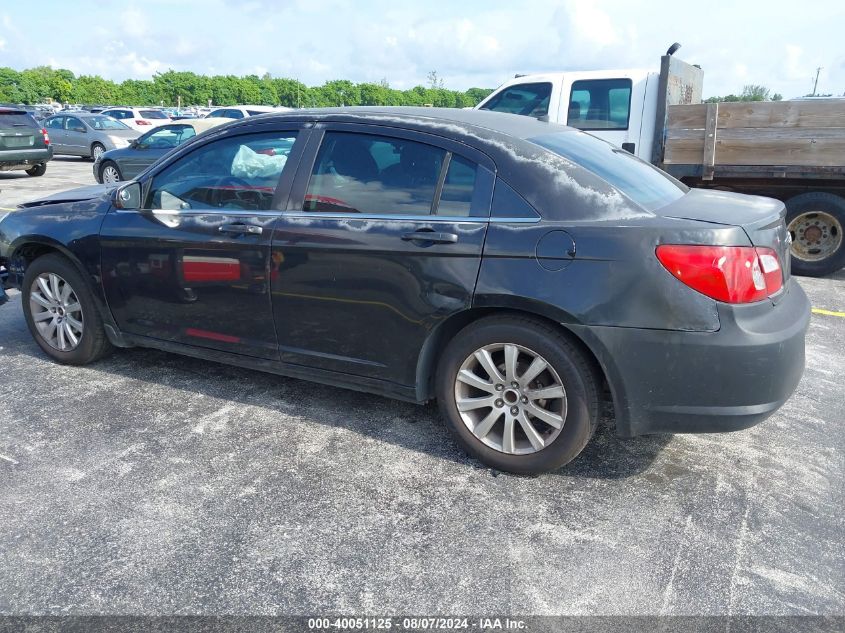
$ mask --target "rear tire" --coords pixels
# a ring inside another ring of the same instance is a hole
[[[38,177],[43,176],[46,172],[46,164],[42,163],[35,166],[25,171],[30,176],[34,177]]]
[[[49,254],[38,258],[26,269],[22,289],[22,302],[26,323],[35,341],[48,356],[62,364],[81,365],[90,363],[103,357],[113,349],[106,335],[102,319],[89,286],[76,267],[66,258],[57,254]],[[63,330],[60,338],[57,330]]]
[[[495,469],[521,474],[537,474],[557,469],[573,460],[584,448],[595,431],[599,418],[599,390],[601,378],[595,365],[564,333],[541,321],[523,317],[487,317],[462,329],[449,344],[439,360],[436,381],[436,391],[439,407],[450,431],[467,452]],[[491,360],[498,377],[483,368],[489,365],[487,358]],[[545,367],[533,376],[535,367]],[[488,403],[480,406],[480,397]]]
[[[787,201],[787,225],[793,240],[791,263],[792,272],[798,275],[813,276],[824,276],[842,268],[845,264],[845,198],[825,192],[811,192],[796,196]]]
[[[91,153],[90,158],[95,161],[106,151],[105,146],[97,142],[92,144],[91,149]]]

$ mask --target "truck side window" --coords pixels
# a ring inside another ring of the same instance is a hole
[[[552,84],[548,82],[540,83],[533,83],[517,84],[506,88],[496,94],[480,107],[481,110],[488,110],[537,117],[548,115],[549,104],[552,90]]]
[[[597,79],[595,80],[581,80],[573,82],[568,110],[567,125],[584,130],[628,130],[632,84],[631,79]]]

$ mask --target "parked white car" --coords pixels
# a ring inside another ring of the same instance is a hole
[[[212,111],[207,116],[207,118],[220,117],[234,119],[240,119],[252,116],[274,112],[281,112],[290,110],[291,108],[256,105],[238,105],[232,106],[222,107]]]
[[[120,121],[126,125],[140,132],[146,132],[157,126],[170,123],[170,118],[162,111],[151,108],[120,108],[110,108],[103,111],[100,114],[114,118]]]

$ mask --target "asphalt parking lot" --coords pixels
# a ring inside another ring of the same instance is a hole
[[[23,320],[19,293],[0,309],[0,613],[29,614],[500,614],[845,614],[845,387],[845,317],[814,313],[807,343],[807,369],[795,395],[775,416],[754,428],[733,434],[616,439],[609,415],[578,460],[555,474],[532,478],[499,474],[465,457],[450,440],[434,406],[423,407],[148,350],[123,350],[92,366],[74,369],[49,362],[32,340]],[[46,176],[32,179],[22,172],[0,173],[0,207],[94,181],[89,161],[62,158],[50,162]],[[816,309],[845,312],[845,270],[828,279],[800,279]]]

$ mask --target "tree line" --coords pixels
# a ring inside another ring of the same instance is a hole
[[[128,79],[119,83],[94,75],[75,75],[71,70],[41,66],[20,71],[0,66],[0,102],[31,104],[53,101],[76,104],[108,104],[176,106],[179,101],[182,106],[198,105],[206,106],[210,100],[214,106],[241,104],[280,105],[290,107],[320,107],[366,105],[462,107],[474,106],[491,93],[492,89],[472,88],[463,92],[446,89],[433,70],[428,76],[429,85],[403,90],[391,88],[386,80],[375,83],[356,83],[346,80],[331,80],[320,86],[309,87],[297,80],[288,78],[274,78],[270,74],[241,76],[229,75],[208,76],[173,70],[157,73],[149,80]]]

